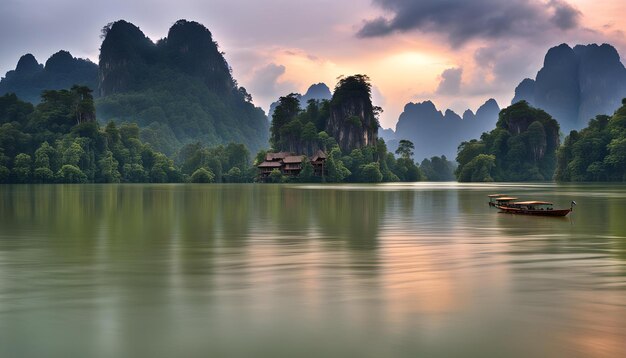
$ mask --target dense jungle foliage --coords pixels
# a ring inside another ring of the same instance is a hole
[[[559,124],[547,113],[540,109],[534,108],[523,100],[504,109],[500,113],[495,129],[482,135],[480,140],[473,140],[461,143],[458,150],[456,176],[459,181],[464,182],[473,181],[543,181],[552,180],[556,166],[556,151],[559,145]]]
[[[626,99],[623,99],[621,108],[616,111],[613,116],[600,115],[590,121],[587,127],[580,131],[572,130],[557,153],[557,168],[555,176],[556,181],[574,181],[578,182],[589,181],[626,181]]]
[[[140,128],[135,124],[126,123],[118,125],[110,121],[103,129],[96,120],[93,99],[89,88],[74,85],[71,90],[43,91],[41,103],[36,106],[20,100],[13,93],[0,98],[0,183],[113,183],[126,182],[130,183],[149,182],[155,183],[193,181],[204,182],[238,182],[251,180],[249,153],[244,145],[236,144],[207,148],[198,143],[185,146],[178,154],[178,163],[140,140]]]

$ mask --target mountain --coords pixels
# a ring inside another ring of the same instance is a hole
[[[355,149],[375,145],[377,141],[379,124],[377,118],[376,110],[372,104],[371,97],[371,87],[368,77],[363,75],[355,75],[340,79],[339,83],[336,87],[330,102],[330,116],[326,128],[326,132],[336,140],[342,152],[348,153]]]
[[[431,101],[427,101],[419,103],[408,103],[399,118],[394,135],[394,139],[388,142],[389,151],[394,151],[398,140],[405,139],[412,141],[415,146],[414,158],[421,159],[444,155],[448,158],[455,158],[458,144],[475,137],[479,137],[482,133],[490,130],[495,126],[500,109],[495,99],[490,99],[479,107],[475,114],[470,110],[465,111],[462,117],[448,109],[443,113],[437,109]],[[386,132],[385,136],[390,135]]]
[[[332,98],[332,94],[329,88],[326,84],[322,83],[318,83],[310,86],[304,95],[297,93],[295,94],[300,104],[301,109],[307,106],[308,101],[312,99],[320,101],[323,100],[329,100]],[[271,103],[268,113],[268,119],[271,123],[273,114],[275,110],[279,103],[278,101]]]
[[[169,30],[167,37],[154,43],[134,24],[121,20],[108,25],[105,29],[99,60],[100,99],[96,103],[99,119],[108,120],[135,122],[142,126],[142,139],[167,154],[171,154],[184,144],[198,141],[207,145],[213,145],[232,142],[244,143],[253,153],[267,146],[269,131],[268,123],[263,111],[252,104],[252,98],[243,87],[239,87],[231,74],[230,68],[208,28],[196,22],[179,20]]]
[[[41,92],[44,90],[51,90],[68,89],[76,84],[86,86],[92,89],[96,89],[98,81],[98,69],[97,65],[88,60],[73,57],[69,52],[63,50],[54,54],[46,61],[45,65],[39,64],[32,54],[26,54],[20,58],[15,69],[7,72],[5,76],[0,82],[0,95],[8,93],[14,93],[21,99],[36,104],[41,101]]]
[[[300,99],[301,106],[306,106],[306,104],[310,99],[317,100],[329,100],[332,98],[332,94],[329,88],[326,84],[322,83],[318,83],[310,86],[304,95]]]
[[[523,100],[536,107],[543,109],[559,121],[563,133],[567,134],[573,129],[579,129],[584,128],[589,120],[600,114],[612,114],[621,104],[621,99],[626,97],[626,69],[620,60],[620,56],[615,48],[607,44],[576,45],[573,49],[565,43],[550,49],[545,56],[543,67],[537,74],[535,79],[525,79],[516,87],[513,103]]]
[[[387,143],[391,141],[396,140],[396,136],[394,130],[390,128],[386,129],[380,127],[378,131],[379,137],[385,140]]]

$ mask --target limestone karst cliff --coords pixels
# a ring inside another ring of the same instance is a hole
[[[367,77],[362,75],[356,75],[340,79],[335,89],[331,102],[330,111],[330,115],[326,129],[329,135],[335,139],[342,151],[349,152],[353,149],[376,144],[378,136],[378,130],[379,126],[377,116],[377,109],[372,105],[371,96],[371,86]]]
[[[600,114],[610,115],[620,106],[622,98],[626,97],[626,69],[621,62],[620,57],[615,48],[607,44],[578,45],[572,48],[565,43],[550,49],[546,54],[543,67],[538,73],[535,79],[524,79],[515,90],[515,96],[512,103],[524,100],[533,105],[546,111],[559,121],[563,133],[568,134],[571,129],[580,129],[586,126],[589,120]]]

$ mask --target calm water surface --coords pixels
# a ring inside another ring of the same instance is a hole
[[[405,185],[150,185],[0,186],[0,357],[201,357],[216,356],[275,357],[332,356],[387,357],[403,356],[526,357],[601,357],[626,356],[626,186],[533,184],[474,185],[421,183]],[[501,215],[486,205],[486,195],[495,192],[553,201],[560,207],[568,207],[572,199],[578,203],[574,213],[566,219]]]

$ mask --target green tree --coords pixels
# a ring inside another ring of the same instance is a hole
[[[0,148],[0,183],[5,183],[9,182],[10,178],[10,169],[9,171],[8,166],[9,158],[8,157],[4,155],[2,148]],[[1,101],[1,96],[0,99]]]
[[[286,179],[278,169],[273,169],[269,176],[269,182],[274,183],[282,183],[286,181]]]
[[[204,168],[199,168],[192,174],[191,178],[191,182],[194,183],[212,183],[215,181],[215,177],[213,173],[209,170]]]
[[[119,183],[121,179],[121,175],[119,171],[119,164],[117,160],[113,157],[113,153],[110,151],[106,151],[98,163],[100,174],[101,181],[107,183]]]
[[[17,183],[28,183],[31,181],[32,173],[32,161],[31,156],[24,153],[19,153],[15,158],[13,170],[13,175]]]
[[[123,166],[123,177],[125,182],[136,183],[142,183],[147,181],[147,177],[146,172],[144,168],[141,164],[136,163],[132,164],[128,163]]]
[[[465,165],[459,175],[458,181],[462,182],[492,182],[493,180],[491,173],[495,166],[495,156],[491,155],[481,154],[472,159],[467,165]]]
[[[377,183],[382,181],[383,176],[380,170],[379,163],[373,162],[375,163],[370,163],[363,165],[360,171],[361,173],[360,177],[361,181],[371,183]]]
[[[43,142],[40,146],[35,152],[35,168],[46,168],[50,169],[55,165],[53,165],[56,161],[56,150],[50,146],[48,142]]]
[[[242,172],[238,167],[232,167],[227,173],[224,177],[226,182],[231,183],[240,183],[245,182],[244,174]]]
[[[33,173],[34,181],[34,182],[39,183],[50,183],[54,182],[55,178],[54,172],[49,168],[45,167],[36,167]]]
[[[78,125],[79,124],[89,121],[95,121],[96,115],[94,102],[91,89],[85,86],[74,85],[70,90],[73,98],[74,114]]]
[[[278,104],[274,111],[270,128],[270,143],[273,149],[278,151],[283,150],[284,146],[290,142],[289,138],[285,138],[295,132],[295,128],[291,128],[294,130],[284,130],[285,126],[294,120],[301,110],[298,95],[294,93],[279,98]]]
[[[399,140],[399,145],[396,151],[396,154],[400,155],[401,157],[405,159],[411,159],[414,153],[414,145],[411,141],[402,139],[404,140]]]
[[[81,160],[86,154],[84,150],[78,141],[74,141],[63,153],[63,164],[65,164],[73,166],[78,167]]]
[[[55,177],[52,168],[51,162],[56,162],[56,150],[49,145],[48,142],[44,142],[35,152],[35,161],[34,165],[33,178],[35,182],[40,183],[50,183],[54,181]]]
[[[312,181],[314,177],[314,169],[310,161],[306,158],[305,158],[302,163],[302,169],[300,172],[298,176],[298,181],[305,183],[308,183]]]
[[[73,165],[65,164],[61,168],[57,174],[57,180],[62,183],[87,183],[87,176],[77,167]]]

